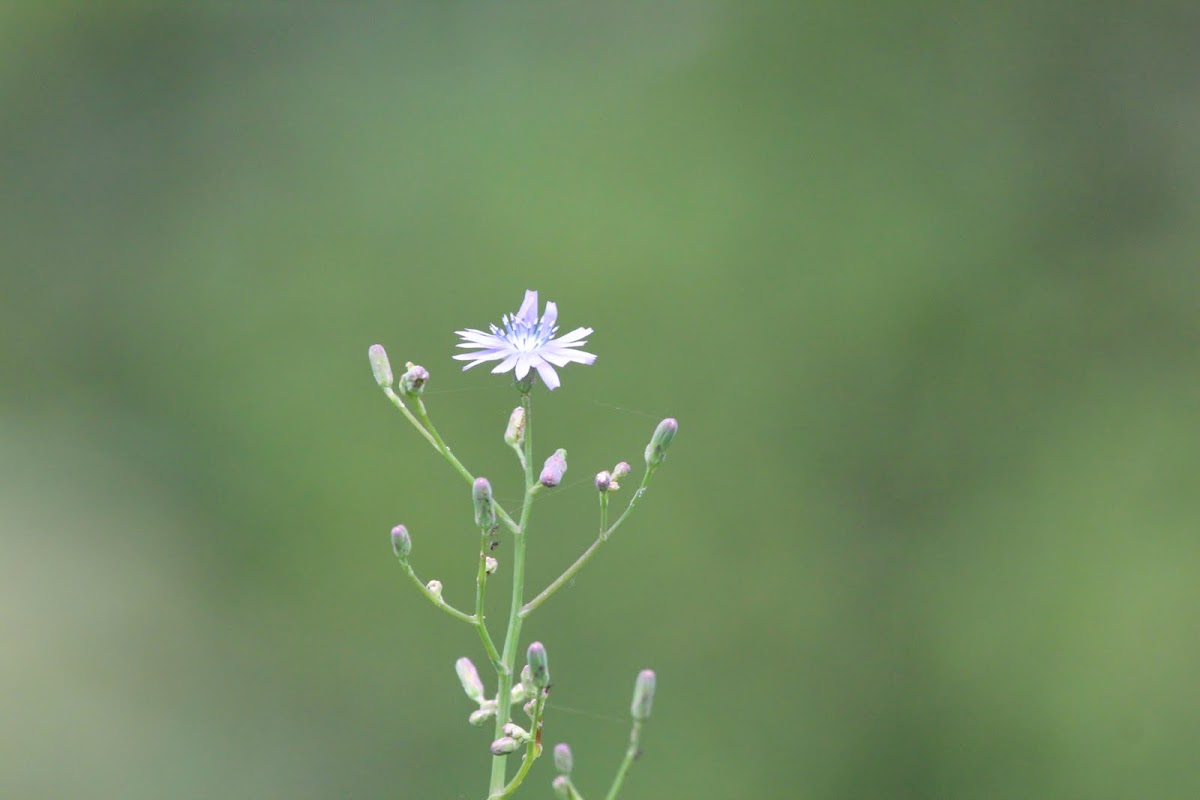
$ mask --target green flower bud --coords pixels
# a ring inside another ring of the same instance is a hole
[[[485,690],[481,679],[476,668],[469,658],[463,657],[457,660],[455,664],[456,673],[468,698],[477,703],[483,704],[485,698]]]
[[[396,556],[402,561],[406,560],[411,551],[412,545],[411,538],[405,526],[401,524],[394,527],[391,532],[391,542]]]
[[[510,701],[513,704],[525,701],[535,696],[536,692],[533,685],[532,673],[528,664],[522,667],[520,675],[520,680],[513,686]]]
[[[658,466],[665,458],[666,452],[678,429],[678,425],[675,419],[668,418],[661,421],[657,427],[645,451],[645,460],[648,468],[652,469]]]
[[[650,717],[656,684],[656,676],[652,670],[644,670],[638,674],[635,684],[635,689],[631,709],[631,715],[634,720],[643,721]]]
[[[513,738],[519,742],[527,742],[533,737],[524,729],[514,723],[510,722],[504,725],[502,730],[505,735]]]
[[[527,661],[532,677],[532,685],[540,689],[547,689],[550,685],[550,675],[547,652],[543,644],[539,642],[532,642],[527,651]]]
[[[612,475],[607,471],[601,471],[595,476],[594,483],[597,490],[601,493],[607,493],[610,489],[612,485]]]
[[[504,435],[504,439],[506,443],[513,447],[519,447],[523,445],[525,433],[525,412],[523,407],[517,407],[512,412]]]
[[[425,385],[430,378],[430,374],[426,369],[411,362],[406,362],[406,371],[400,378],[399,385],[401,392],[407,396],[416,396],[422,393]]]
[[[520,747],[520,743],[508,736],[504,736],[492,742],[490,749],[492,754],[498,756],[512,753]]]
[[[564,775],[557,775],[552,782],[552,788],[556,796],[560,800],[573,800],[574,796],[570,780]]]
[[[496,512],[494,507],[492,491],[490,484],[486,478],[480,477],[474,481],[472,492],[474,506],[476,526],[488,531],[496,525]]]
[[[541,485],[548,488],[558,486],[567,470],[566,451],[560,448],[544,462],[544,467],[539,478]]]
[[[555,768],[564,775],[568,775],[572,772],[573,766],[573,755],[571,749],[567,743],[558,743],[555,747],[553,753]]]
[[[481,726],[489,719],[495,716],[497,709],[495,701],[489,700],[485,700],[477,711],[471,713],[469,717],[470,724],[477,726]]]
[[[394,381],[393,374],[387,354],[383,346],[379,344],[373,344],[369,349],[369,358],[374,377],[378,385],[382,388],[390,388]]]

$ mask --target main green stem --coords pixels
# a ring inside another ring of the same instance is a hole
[[[501,658],[506,670],[498,675],[497,711],[494,739],[503,736],[503,727],[511,719],[511,704],[509,700],[513,683],[513,677],[518,671],[515,664],[523,618],[520,613],[523,600],[525,569],[525,551],[527,527],[531,510],[534,489],[532,423],[530,394],[524,391],[521,396],[521,404],[525,414],[524,451],[524,479],[525,488],[520,517],[515,530],[512,581],[512,596],[508,625]],[[493,756],[489,796],[503,792],[506,784],[507,756]]]

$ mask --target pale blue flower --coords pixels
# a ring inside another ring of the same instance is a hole
[[[503,315],[501,328],[489,324],[490,333],[474,329],[461,330],[455,333],[464,340],[456,346],[465,349],[473,349],[477,352],[454,355],[455,360],[469,361],[464,370],[486,362],[500,361],[491,371],[496,374],[513,371],[517,380],[523,380],[533,368],[551,391],[561,385],[554,367],[563,367],[568,363],[592,364],[597,359],[595,355],[576,349],[586,344],[586,337],[593,333],[592,328],[578,328],[559,338],[553,338],[556,331],[557,308],[555,302],[547,302],[540,322],[537,317],[538,295],[536,291],[527,290],[521,307],[515,315]]]

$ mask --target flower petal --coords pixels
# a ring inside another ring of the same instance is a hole
[[[543,357],[559,359],[569,362],[585,364],[592,364],[596,359],[596,355],[572,348],[551,347],[544,347],[540,352]]]
[[[510,353],[497,366],[492,369],[492,374],[498,374],[512,370],[518,361],[518,354],[514,353]]]
[[[590,335],[594,332],[592,328],[578,328],[566,334],[553,340],[551,343],[570,345],[580,344],[583,343],[579,341]]]
[[[541,319],[539,326],[539,332],[549,337],[555,325],[557,318],[557,310],[556,303],[548,301],[545,307],[545,311]]]
[[[523,302],[514,319],[520,322],[532,329],[537,325],[537,311],[538,295],[537,291],[531,290],[526,290]]]
[[[548,389],[553,390],[560,385],[559,379],[553,367],[544,360],[537,364],[537,371],[539,376]]]

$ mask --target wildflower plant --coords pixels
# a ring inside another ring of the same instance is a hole
[[[392,547],[399,564],[420,592],[438,609],[475,630],[495,677],[491,693],[470,657],[459,658],[453,667],[468,699],[477,707],[467,719],[474,726],[493,726],[488,800],[510,797],[520,787],[543,750],[543,731],[551,682],[548,650],[540,641],[528,644],[523,665],[518,664],[523,622],[575,577],[631,515],[663,460],[678,428],[674,418],[660,422],[646,447],[640,484],[628,496],[624,509],[610,523],[609,506],[633,469],[624,461],[597,473],[594,482],[599,508],[598,534],[582,554],[543,590],[526,600],[525,568],[532,510],[537,495],[559,487],[568,468],[566,449],[556,448],[538,467],[534,448],[532,399],[537,381],[552,391],[561,385],[557,370],[571,363],[592,364],[597,356],[581,350],[593,329],[581,327],[557,338],[557,305],[549,301],[539,319],[537,291],[527,291],[519,310],[485,332],[474,328],[458,331],[460,349],[474,351],[453,356],[467,363],[463,370],[494,361],[493,374],[512,372],[520,404],[510,412],[502,440],[513,451],[524,476],[524,493],[515,517],[495,499],[488,478],[474,475],[450,449],[432,422],[422,395],[431,373],[410,361],[397,381],[383,346],[373,344],[368,353],[376,383],[417,431],[471,487],[472,520],[479,536],[473,612],[463,610],[447,601],[440,580],[421,581],[413,565],[413,539],[404,524],[391,529]],[[501,565],[492,554],[500,536],[511,536],[511,602],[503,639],[494,639],[484,613],[485,592]],[[640,754],[641,728],[650,715],[656,680],[653,672],[645,669],[637,676],[631,710],[632,725],[629,744],[605,799],[616,800],[629,767]],[[584,798],[571,779],[574,757],[568,744],[557,744],[552,754],[557,776],[550,782],[555,796],[569,800]],[[526,725],[513,722],[513,707],[521,708]],[[509,757],[519,753],[521,759],[510,777]]]

